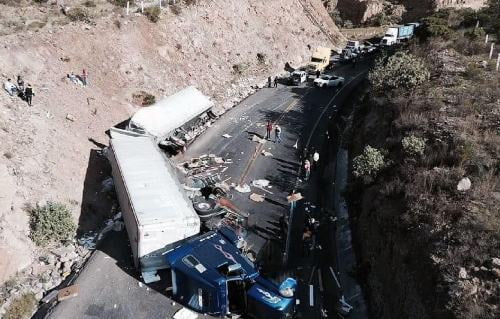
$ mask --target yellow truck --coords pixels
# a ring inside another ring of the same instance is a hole
[[[307,72],[310,74],[316,74],[317,71],[324,72],[324,71],[328,66],[330,62],[331,53],[331,49],[330,48],[322,47],[318,47],[314,52],[312,56],[310,61],[307,66]]]

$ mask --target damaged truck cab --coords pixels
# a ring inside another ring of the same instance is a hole
[[[296,281],[289,278],[280,286],[262,277],[255,265],[237,248],[238,239],[230,228],[223,228],[218,231],[212,231],[193,239],[189,240],[166,254],[167,263],[170,267],[172,276],[172,290],[173,298],[182,304],[198,312],[219,316],[240,315],[246,318],[263,319],[279,319],[292,318],[294,314],[295,302],[294,292],[296,288]]]

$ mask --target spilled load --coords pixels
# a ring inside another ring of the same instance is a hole
[[[212,111],[214,104],[211,100],[196,88],[191,86],[167,97],[152,105],[141,109],[132,116],[127,126],[127,130],[141,134],[145,134],[150,136],[158,143],[160,147],[174,154],[181,150],[194,140],[196,136],[201,135],[217,116]]]

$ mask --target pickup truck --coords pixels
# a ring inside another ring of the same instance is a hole
[[[211,231],[186,242],[164,255],[171,270],[172,282],[172,295],[173,299],[199,313],[205,313],[216,316],[242,316],[246,318],[261,319],[284,319],[293,318],[295,311],[295,292],[297,284],[294,279],[288,278],[280,286],[262,277],[257,268],[242,252],[239,248],[241,239],[230,227],[224,227],[216,231]]]
[[[298,70],[295,71],[291,73],[291,83],[295,85],[299,85],[302,83],[306,82],[308,78],[308,76],[307,72]]]

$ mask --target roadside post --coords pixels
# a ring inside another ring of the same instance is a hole
[[[488,33],[487,35],[486,33],[485,40],[485,44],[487,44],[489,37]]]
[[[492,59],[494,47],[495,43],[493,42],[492,41],[490,49],[489,57],[490,61]]]
[[[496,69],[497,73],[499,71],[500,63],[500,53],[498,53],[498,55],[496,65]]]
[[[127,1],[126,10],[126,15],[129,15],[129,11],[130,3],[131,2]]]
[[[144,13],[144,1],[141,1],[141,13]]]
[[[162,0],[159,0],[159,6],[161,10],[162,7]]]

